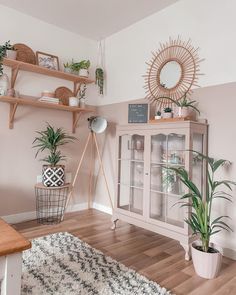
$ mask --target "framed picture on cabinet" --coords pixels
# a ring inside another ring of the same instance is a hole
[[[146,123],[148,122],[149,114],[148,116],[149,110],[149,105],[146,103],[142,103],[144,104],[129,104],[128,109],[128,123]]]
[[[36,59],[37,65],[50,69],[55,70],[59,70],[59,58],[56,56],[46,53],[38,51],[36,53]]]

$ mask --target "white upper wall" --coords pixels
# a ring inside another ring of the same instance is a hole
[[[91,70],[91,76],[94,76],[94,70],[96,65],[97,55],[97,42],[80,36],[74,33],[64,30],[60,28],[19,12],[13,9],[0,5],[0,10],[1,14],[0,21],[0,44],[2,44],[9,39],[12,43],[24,43],[33,49],[33,51],[41,51],[58,56],[61,66],[62,71],[63,69],[63,62],[69,61],[73,58],[75,60],[90,59],[92,65]],[[19,74],[15,88],[24,94],[28,95],[39,96],[43,90],[54,90],[60,86],[66,86],[73,90],[73,86],[71,82],[66,81],[30,73],[23,72]],[[96,101],[97,91],[94,85],[89,85],[87,93],[88,103],[93,105]]]
[[[187,40],[191,37],[192,43],[195,47],[200,47],[199,53],[201,58],[205,58],[205,61],[201,63],[201,70],[205,75],[201,77],[200,82],[201,87],[226,83],[236,81],[236,61],[235,57],[236,47],[236,40],[233,35],[236,24],[236,19],[235,15],[236,7],[236,0],[230,0],[224,1],[220,0],[181,0],[157,13],[113,35],[105,40],[107,81],[106,95],[98,101],[101,105],[141,98],[145,97],[145,92],[143,88],[144,80],[143,76],[146,72],[148,66],[144,63],[151,59],[151,51],[156,51],[159,47],[159,42],[164,42],[168,41],[169,36],[175,38],[180,35],[182,39]]]

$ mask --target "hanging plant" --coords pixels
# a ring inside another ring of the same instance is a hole
[[[95,72],[96,76],[96,85],[98,85],[99,89],[99,94],[103,95],[104,81],[104,72],[102,68],[97,68]]]

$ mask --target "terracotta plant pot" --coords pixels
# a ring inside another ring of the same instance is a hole
[[[42,179],[43,185],[44,185],[48,187],[58,187],[64,185],[65,181],[65,166],[63,165],[57,165],[53,166],[49,165],[43,165],[42,172]]]
[[[222,257],[221,249],[216,249],[216,246],[213,244],[210,246],[218,251],[217,253],[209,253],[203,252],[195,248],[198,246],[202,244],[198,241],[193,243],[191,248],[192,252],[192,258],[195,271],[199,276],[208,279],[212,279],[216,277],[217,277],[221,267]]]
[[[173,116],[172,112],[163,112],[162,116],[164,117],[162,118],[172,118],[172,114]]]
[[[17,51],[15,50],[6,50],[6,57],[13,60],[16,60],[17,55]]]

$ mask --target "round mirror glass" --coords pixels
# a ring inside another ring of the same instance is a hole
[[[160,72],[160,82],[163,87],[167,89],[170,89],[176,86],[180,80],[181,76],[181,67],[179,63],[175,61],[169,61],[163,66]]]

